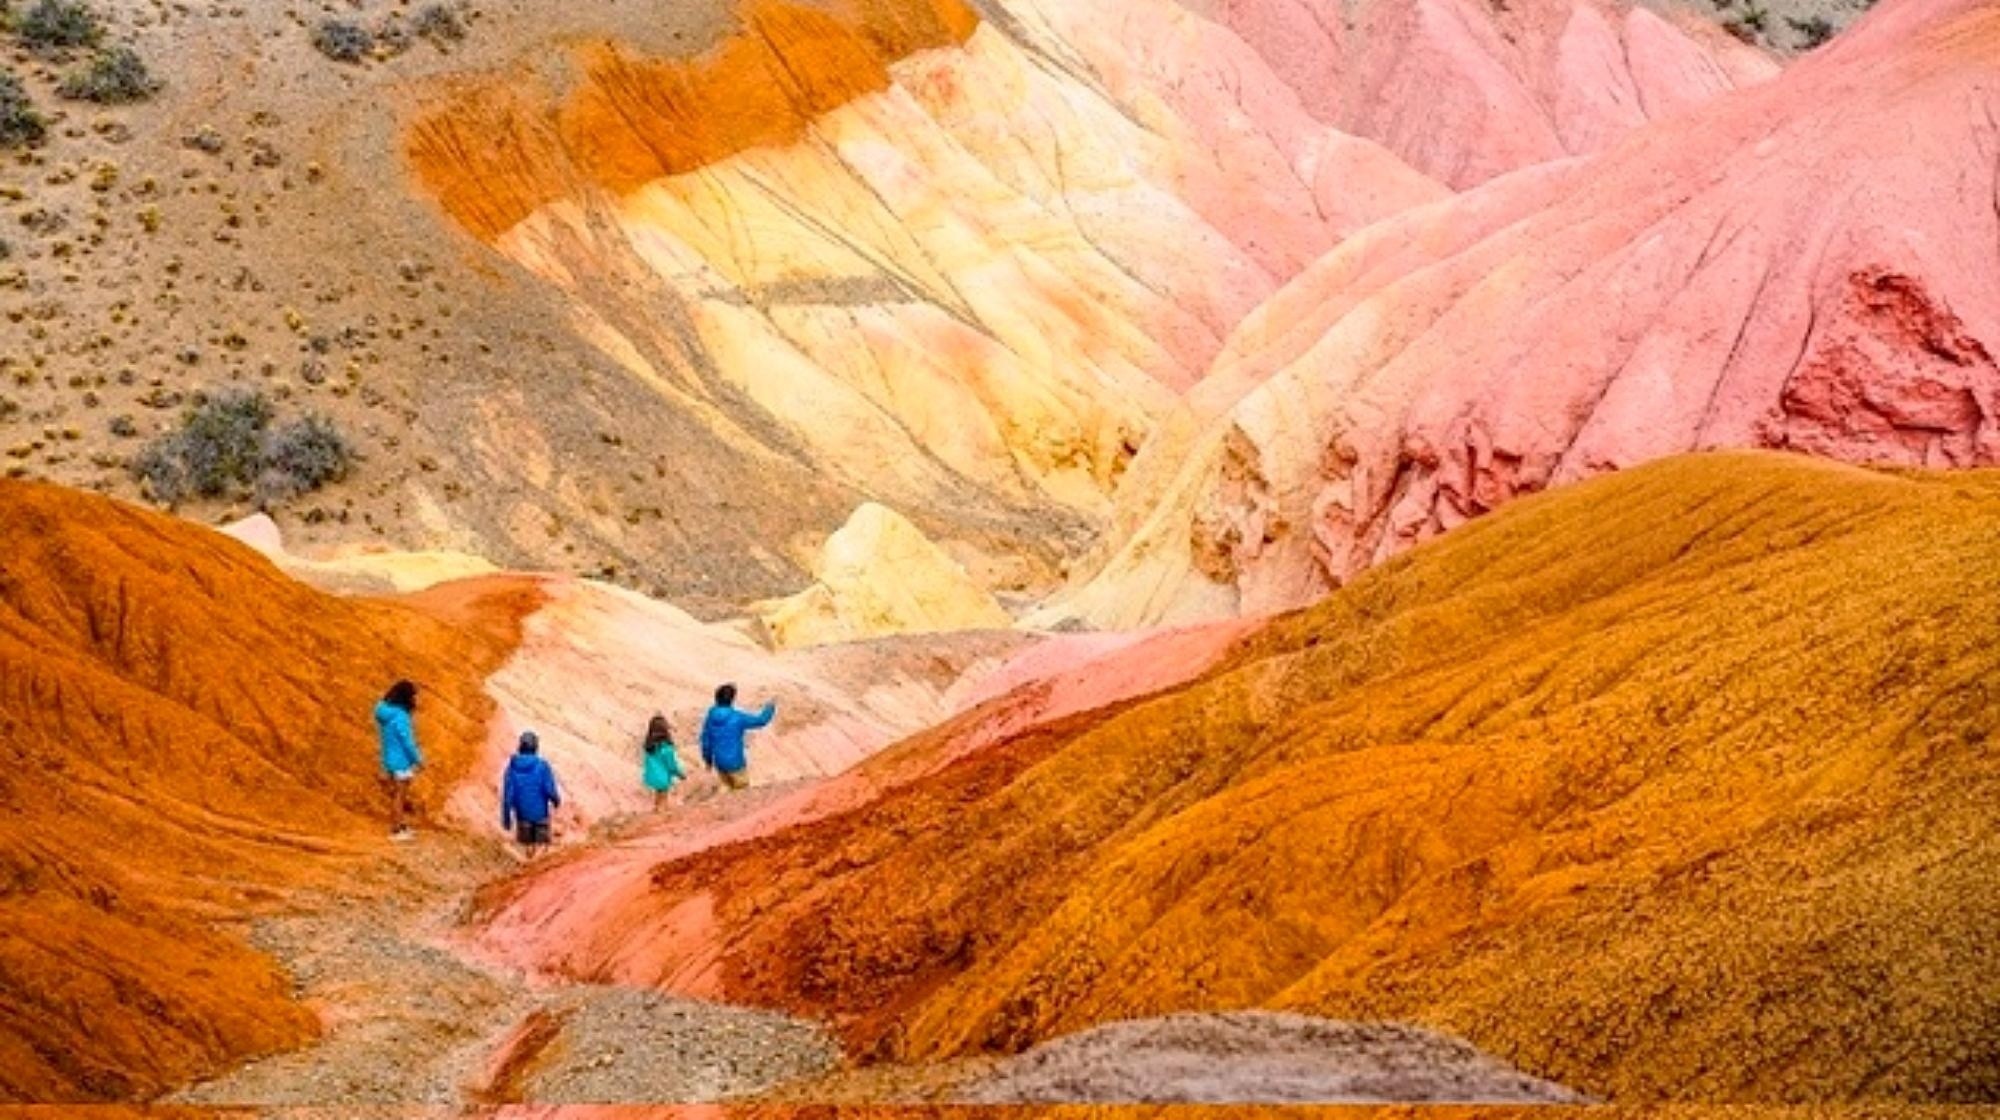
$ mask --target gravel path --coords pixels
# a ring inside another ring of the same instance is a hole
[[[252,942],[281,961],[293,975],[297,997],[321,1013],[327,1032],[308,1048],[260,1060],[172,1095],[170,1104],[267,1107],[464,1106],[506,1103],[676,1103],[737,1098],[831,1070],[840,1058],[837,1045],[821,1027],[775,1014],[598,985],[530,983],[529,978],[492,969],[455,951],[448,938],[473,889],[516,868],[496,845],[431,832],[394,857],[419,902],[324,899],[293,915],[261,921],[249,930]]]
[[[463,956],[450,940],[476,889],[518,869],[498,844],[429,832],[353,885],[358,895],[302,902],[300,912],[254,924],[249,938],[288,967],[299,998],[321,1014],[327,1032],[311,1047],[257,1061],[171,1096],[171,1104],[273,1108],[440,1107],[452,1110],[501,1104],[683,1104],[755,1097],[774,1103],[1541,1103],[1578,1101],[1570,1091],[1519,1072],[1456,1039],[1400,1025],[1361,1025],[1264,1012],[1172,1016],[1111,1024],[1050,1042],[1021,1055],[918,1067],[842,1068],[839,1045],[823,1027],[779,1014],[609,986],[534,981]],[[758,803],[750,798],[702,807],[665,828],[716,827]],[[596,829],[591,843],[629,843],[652,822],[623,820]]]

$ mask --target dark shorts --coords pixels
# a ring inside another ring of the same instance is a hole
[[[519,821],[516,827],[516,836],[519,843],[530,846],[550,844],[551,833],[549,821],[535,822]]]

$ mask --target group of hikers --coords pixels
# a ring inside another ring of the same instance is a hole
[[[553,767],[540,754],[540,740],[535,731],[524,730],[502,777],[500,798],[501,826],[531,853],[551,843],[552,814],[563,802]],[[410,824],[412,783],[424,763],[413,726],[419,688],[407,679],[395,682],[375,707],[374,718],[379,732],[382,779],[390,798],[390,839],[407,842],[416,836]],[[736,709],[737,688],[733,683],[719,686],[699,732],[702,762],[732,791],[749,788],[746,732],[770,725],[777,711],[773,701],[754,713]],[[652,715],[641,743],[640,779],[652,793],[655,812],[665,807],[668,793],[687,776],[679,758],[670,724],[663,714]]]

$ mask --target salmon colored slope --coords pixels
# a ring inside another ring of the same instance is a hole
[[[958,714],[891,746],[831,778],[717,820],[704,820],[713,807],[674,811],[658,828],[484,891],[469,938],[480,955],[507,966],[641,986],[667,986],[705,996],[722,995],[707,904],[702,898],[666,906],[651,884],[653,869],[662,862],[710,849],[750,842],[793,825],[845,813],[1047,721],[1126,702],[1192,679],[1217,664],[1254,624],[1233,620],[1207,626],[1145,634],[1055,636],[1028,647],[986,671],[967,673],[945,698]],[[874,686],[851,686],[851,693],[907,692],[906,654],[879,643],[809,652],[814,661],[844,654],[849,665],[823,660],[811,667],[822,679],[858,681],[865,669]],[[799,773],[788,755],[843,756],[825,745],[838,725],[818,724],[808,710],[803,720],[788,714],[766,742],[757,745],[753,770],[760,780]],[[746,680],[746,695],[763,695],[781,661],[760,670],[761,682]],[[938,649],[925,659],[944,662],[946,650]]]
[[[1373,563],[1528,492],[1687,450],[1744,446],[1794,449],[1854,462],[1942,467],[2000,463],[2000,48],[2000,7],[1957,0],[1895,0],[1780,78],[1639,131],[1594,160],[1540,166],[1364,232],[1315,265],[1238,330],[1179,425],[1167,424],[1135,466],[1095,581],[1069,598],[1068,611],[1107,626],[1299,606]]]
[[[0,482],[0,523],[8,526],[0,576],[0,894],[0,1099],[54,1101],[142,1097],[250,1054],[299,1043],[317,1029],[270,963],[206,922],[257,913],[293,888],[325,884],[365,863],[382,830],[371,706],[390,681],[408,675],[426,686],[417,724],[433,770],[448,778],[471,759],[489,710],[479,680],[501,661],[532,598],[508,592],[435,608],[436,616],[406,605],[334,600],[287,580],[258,555],[221,535],[97,497],[40,485]]]
[[[1992,750],[2000,663],[1989,607],[2000,594],[2000,474],[1894,476],[1766,452],[1682,457],[1526,500],[1373,572],[1310,610],[1277,621],[1207,677],[1164,694],[1037,726],[840,816],[658,866],[633,915],[699,915],[699,950],[720,993],[832,1017],[861,1054],[924,1058],[1019,1047],[1099,1022],[1175,1010],[1273,1006],[1348,1018],[1410,1020],[1454,1032],[1531,1071],[1612,1099],[1972,1101],[2000,1094],[1993,1021],[2000,1005],[2000,757]]]
[[[1533,164],[1599,151],[1631,129],[1674,114],[1729,90],[1767,80],[1779,71],[1774,60],[1691,14],[1668,15],[1645,5],[1585,0],[1361,0],[1209,0],[1199,4],[1263,55],[1316,117],[1354,135],[1378,141],[1418,169],[1460,189]]]

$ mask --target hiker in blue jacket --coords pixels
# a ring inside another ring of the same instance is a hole
[[[417,685],[407,680],[398,680],[373,709],[379,735],[382,778],[391,800],[391,839],[400,842],[412,840],[415,834],[407,822],[411,799],[411,784],[423,761],[414,733],[413,716],[417,698]]]
[[[775,715],[775,703],[768,703],[755,715],[734,709],[737,690],[735,684],[725,684],[716,689],[714,706],[708,711],[700,735],[703,763],[717,772],[724,783],[734,791],[748,788],[745,732],[770,725]]]
[[[538,754],[539,742],[534,731],[524,731],[520,737],[517,753],[510,761],[503,779],[501,803],[503,829],[514,829],[516,838],[531,855],[551,840],[550,821],[552,809],[560,806],[561,798],[553,770]]]

